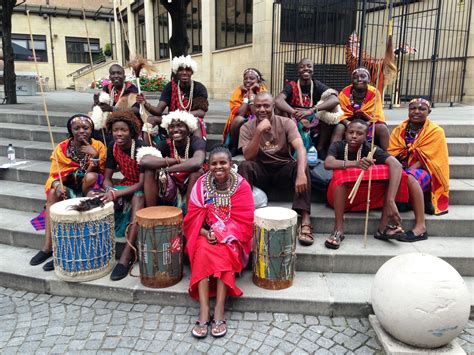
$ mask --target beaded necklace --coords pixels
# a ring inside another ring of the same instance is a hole
[[[71,159],[79,164],[81,170],[86,171],[88,167],[89,159],[89,155],[84,153],[80,152],[76,146],[73,140],[71,140],[69,145],[68,146],[67,150],[67,154]]]
[[[131,150],[130,155],[132,160],[135,160],[135,151],[136,143],[134,139],[132,139],[131,148]]]
[[[177,150],[174,139],[172,141],[174,157],[174,158],[180,161],[183,157],[180,156]],[[187,139],[185,150],[185,154],[184,159],[187,160],[189,156],[190,140],[190,139],[188,136]]]
[[[414,141],[423,127],[424,126],[418,126],[418,127],[409,122],[406,129],[405,135],[409,140]]]
[[[344,161],[349,161],[348,156],[348,145],[346,142],[344,149]],[[362,145],[361,145],[358,150],[357,152],[356,161],[359,161],[361,159]]]
[[[361,102],[360,104],[355,101],[354,98],[353,94],[353,90],[351,90],[350,99],[351,105],[355,110],[359,110],[363,105],[364,99],[365,101],[365,96],[360,100]]]
[[[223,222],[227,222],[230,218],[231,208],[231,197],[234,193],[237,187],[238,179],[236,173],[231,170],[229,178],[230,179],[230,183],[228,188],[224,190],[218,190],[216,187],[216,182],[214,178],[211,173],[208,173],[205,179],[205,184],[207,192],[212,199],[215,211],[217,215]]]
[[[112,88],[110,95],[110,106],[115,106],[115,99],[114,101],[115,95],[115,88],[113,85]],[[125,90],[126,85],[124,83],[121,91],[116,102],[118,103],[118,102],[122,96]]]
[[[191,111],[193,98],[194,85],[194,81],[191,80],[191,85],[189,97],[188,102],[189,103],[185,106],[183,103],[182,96],[180,86],[180,81],[178,81],[178,97],[181,108],[186,111]]]
[[[299,96],[300,103],[303,107],[303,105],[302,91],[300,83],[300,79],[298,79],[297,84]],[[310,96],[310,105],[307,107],[313,107],[313,96],[314,84],[312,80],[311,79]]]

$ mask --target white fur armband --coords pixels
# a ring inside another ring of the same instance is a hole
[[[140,164],[141,159],[145,156],[150,155],[155,157],[162,158],[162,156],[161,152],[157,149],[153,147],[142,147],[137,150],[136,159],[138,164]]]
[[[322,110],[317,112],[317,118],[322,121],[330,125],[335,125],[339,123],[342,116],[343,112],[339,104],[331,111]],[[329,89],[325,91],[321,94],[321,99],[322,100],[318,101],[318,105],[326,101],[330,97],[334,95],[337,97],[339,93],[333,89]]]

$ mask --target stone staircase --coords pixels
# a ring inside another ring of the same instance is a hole
[[[325,248],[323,242],[332,230],[333,220],[333,211],[320,202],[322,198],[314,193],[312,209],[312,222],[316,235],[315,245],[308,247],[297,246],[297,270],[294,285],[288,289],[279,291],[266,291],[253,285],[250,270],[244,271],[238,282],[244,292],[244,298],[229,301],[229,308],[242,311],[277,311],[324,315],[362,316],[371,312],[370,301],[370,289],[373,276],[380,266],[392,257],[403,253],[421,252],[439,256],[454,266],[464,278],[469,288],[474,289],[474,166],[474,122],[471,115],[457,120],[440,118],[437,122],[443,126],[447,136],[450,155],[451,183],[450,212],[443,216],[427,216],[427,226],[431,237],[426,241],[415,243],[384,242],[373,239],[380,212],[371,210],[369,224],[369,235],[366,248],[363,241],[364,213],[354,213],[346,215],[346,231],[350,233],[339,250],[333,251]],[[18,109],[1,110],[0,111],[0,157],[6,157],[7,144],[12,143],[16,150],[17,160],[25,163],[0,172],[0,285],[43,293],[92,297],[110,300],[178,305],[190,305],[194,303],[186,294],[190,271],[185,267],[185,274],[181,283],[166,289],[152,289],[142,286],[137,278],[129,277],[118,282],[111,282],[108,276],[95,281],[77,284],[59,281],[53,273],[46,273],[39,267],[29,267],[28,260],[43,243],[43,233],[36,232],[28,221],[43,209],[45,199],[43,185],[48,175],[51,150],[44,114],[38,112]],[[218,142],[228,113],[221,111],[210,111],[206,117],[209,147]],[[66,117],[70,114],[50,112],[55,143],[66,137]],[[270,193],[272,205],[290,207],[290,194]],[[409,229],[414,220],[413,213],[402,213],[404,228]],[[401,120],[389,121],[391,129]],[[1,165],[7,158],[0,158]],[[139,273],[136,265],[134,273]]]

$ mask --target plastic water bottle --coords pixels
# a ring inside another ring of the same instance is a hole
[[[14,164],[16,161],[15,150],[12,145],[13,144],[9,144],[7,151],[8,161],[10,164]]]
[[[311,146],[307,153],[307,157],[308,165],[311,167],[313,167],[317,165],[318,159],[318,154],[316,148],[313,146]]]

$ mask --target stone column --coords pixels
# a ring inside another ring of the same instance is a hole
[[[153,20],[153,5],[152,0],[144,0],[145,24],[146,47],[147,59],[156,60],[155,53],[154,25]]]

